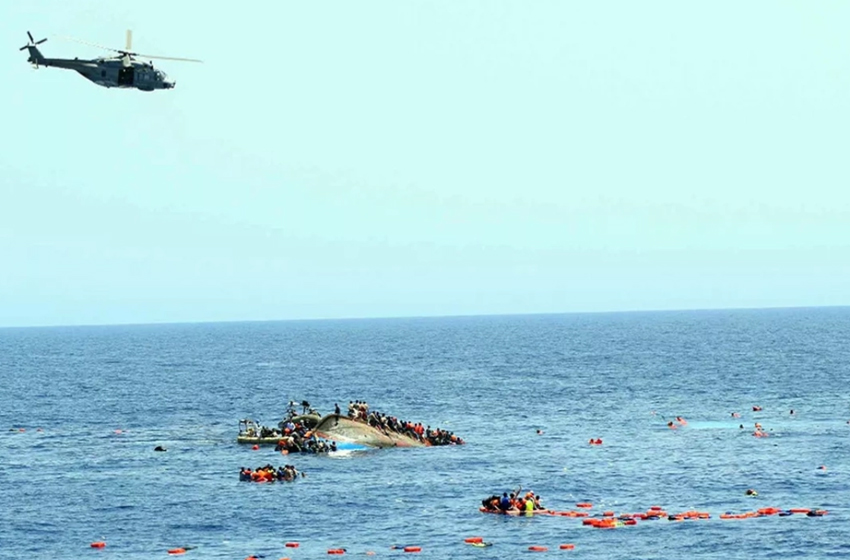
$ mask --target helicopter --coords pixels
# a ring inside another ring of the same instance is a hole
[[[92,82],[103,87],[132,88],[148,92],[160,89],[173,89],[177,83],[168,77],[162,70],[155,69],[152,62],[137,61],[135,57],[195,62],[203,62],[196,59],[145,55],[132,52],[132,30],[126,30],[126,44],[124,50],[115,49],[71,38],[65,38],[76,42],[119,53],[120,56],[102,57],[87,60],[81,59],[45,58],[37,47],[46,41],[46,37],[36,42],[31,33],[27,31],[29,42],[18,50],[28,49],[30,55],[28,60],[36,69],[42,66],[73,70]]]

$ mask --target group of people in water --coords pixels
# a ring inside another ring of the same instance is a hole
[[[521,487],[514,492],[509,493],[505,492],[500,496],[495,494],[481,501],[482,510],[497,513],[521,512],[532,513],[535,511],[545,510],[540,501],[540,496],[529,491],[522,495]]]
[[[435,446],[446,445],[464,445],[464,441],[450,431],[438,429],[433,429],[429,426],[423,426],[423,424],[399,419],[377,411],[370,412],[368,402],[359,401],[349,401],[348,410],[348,418],[355,420],[365,422],[371,426],[387,434],[391,431]],[[339,406],[335,404],[335,414],[340,415]]]
[[[276,469],[273,465],[268,464],[252,470],[252,469],[244,467],[240,468],[239,480],[249,482],[265,482],[284,481],[289,482],[293,481],[299,477],[306,477],[306,474],[297,470],[293,465],[287,465],[281,466]]]

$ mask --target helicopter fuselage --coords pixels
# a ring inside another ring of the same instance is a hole
[[[49,58],[43,57],[36,47],[29,47],[30,55],[29,62],[39,67],[52,67],[76,71],[85,78],[98,85],[109,88],[134,88],[143,91],[153,91],[159,89],[172,89],[176,83],[169,79],[163,71],[154,68],[152,64],[135,60],[126,61],[120,57],[89,59],[90,60],[78,59]]]

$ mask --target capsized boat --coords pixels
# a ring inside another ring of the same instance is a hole
[[[429,442],[419,440],[407,435],[388,430],[384,431],[359,420],[355,420],[342,415],[328,414],[321,419],[312,430],[313,434],[322,438],[334,441],[352,443],[376,448],[399,447],[420,447],[431,446]]]

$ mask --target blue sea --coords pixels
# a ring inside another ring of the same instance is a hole
[[[168,558],[167,550],[186,546],[186,559],[326,558],[328,549],[346,548],[346,556],[417,557],[392,547],[421,546],[418,557],[470,559],[511,558],[526,554],[529,546],[548,546],[545,556],[604,559],[677,558],[850,558],[850,423],[850,308],[816,309],[740,310],[5,329],[0,332],[0,558],[99,559]],[[287,455],[236,444],[239,419],[248,417],[276,426],[290,401],[307,400],[323,413],[354,400],[366,400],[373,409],[455,432],[468,442],[463,446],[347,452],[331,456]],[[557,510],[574,510],[576,502],[593,502],[592,512],[640,513],[657,504],[670,513],[695,510],[711,512],[707,520],[640,520],[637,525],[607,530],[583,526],[580,519],[545,516],[519,518],[479,513],[482,498],[519,487],[541,494],[544,505]],[[255,484],[238,481],[239,468],[293,463],[308,476],[291,483]],[[767,508],[824,508],[824,517],[797,515],[725,520],[719,514]],[[479,535],[493,546],[475,549],[462,540]],[[678,415],[688,422],[676,430],[666,424]],[[770,437],[752,436],[757,421]],[[105,541],[104,549],[89,548],[93,541]],[[575,544],[575,550],[558,550],[561,543]]]

